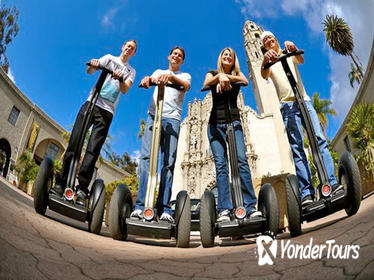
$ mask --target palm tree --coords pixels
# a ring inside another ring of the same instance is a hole
[[[350,28],[343,19],[335,15],[327,15],[323,23],[326,40],[334,51],[342,55],[347,56],[349,55],[352,59],[359,73],[360,79],[362,79],[364,75],[363,74],[362,68],[358,63],[356,59],[357,57],[353,51],[354,46],[353,37]]]
[[[139,131],[137,137],[139,139],[141,139],[144,134],[145,130],[145,122],[143,118],[141,119],[140,120],[140,124]]]
[[[347,132],[353,141],[355,147],[361,152],[358,156],[357,160],[362,160],[363,165],[368,173],[374,178],[374,104],[366,103],[362,103],[355,106],[352,111],[350,115],[348,123],[346,124]]]
[[[317,113],[324,135],[326,136],[326,132],[328,128],[328,120],[327,116],[329,115],[336,116],[337,114],[336,110],[330,107],[332,103],[332,101],[328,99],[320,99],[319,95],[316,91],[313,95],[313,106],[315,109]]]
[[[359,71],[353,64],[352,62],[351,65],[351,70],[348,75],[348,76],[350,80],[350,84],[352,88],[355,86],[353,85],[355,81],[359,84],[361,83],[360,75]]]

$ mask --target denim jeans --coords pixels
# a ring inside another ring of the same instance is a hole
[[[312,186],[311,173],[306,155],[304,151],[303,131],[302,128],[303,122],[301,118],[301,112],[297,103],[295,102],[286,102],[281,104],[281,112],[287,132],[288,139],[292,150],[297,175],[302,199],[308,195],[314,196],[314,187]],[[328,148],[328,143],[322,131],[318,117],[311,101],[305,101],[315,131],[320,152],[326,169],[330,184],[334,186],[337,182],[334,172],[334,164]]]
[[[156,207],[159,215],[165,212],[169,214],[173,214],[169,204],[171,195],[171,191],[173,180],[173,174],[177,151],[177,147],[180,125],[180,121],[175,119],[167,118],[162,118],[161,140],[160,144],[161,150],[161,175],[159,188],[159,192],[157,200]],[[144,210],[144,205],[148,179],[148,175],[150,160],[151,145],[154,116],[148,115],[145,125],[145,130],[142,138],[141,157],[140,155],[139,165],[140,171],[139,186],[135,206],[135,210],[139,209]]]
[[[208,137],[215,162],[217,186],[218,190],[218,204],[217,209],[219,213],[226,209],[231,211],[233,207],[230,195],[230,189],[228,172],[227,161],[227,148],[226,144],[227,134],[227,124],[208,124]],[[235,121],[233,122],[237,153],[238,166],[244,205],[248,213],[255,209],[257,200],[254,191],[252,183],[251,175],[245,152],[245,146],[242,127],[240,121]]]

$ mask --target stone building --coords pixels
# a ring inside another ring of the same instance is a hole
[[[274,186],[278,198],[280,210],[280,228],[287,226],[285,203],[285,179],[287,174],[295,172],[291,151],[279,107],[279,102],[272,82],[262,79],[260,72],[260,68],[263,57],[261,50],[262,43],[260,37],[263,30],[258,25],[251,21],[246,21],[243,30],[243,34],[245,41],[245,50],[247,57],[247,64],[250,71],[250,80],[257,104],[258,113],[244,103],[243,95],[249,90],[244,88],[238,97],[238,105],[241,110],[241,116],[246,148],[246,152],[256,193],[258,192],[262,184],[269,182]],[[188,114],[181,124],[176,163],[174,173],[172,200],[181,189],[188,190],[192,198],[200,198],[205,189],[211,189],[216,186],[214,162],[207,135],[207,128],[212,102],[211,92],[202,100],[195,100],[188,105]]]
[[[36,105],[29,100],[16,86],[2,69],[0,69],[0,151],[1,155],[0,170],[2,176],[8,178],[12,175],[9,168],[16,163],[20,155],[27,149],[31,150],[35,160],[39,165],[47,154],[54,159],[59,158],[65,150],[65,144],[62,135],[65,130]],[[103,178],[105,182],[110,182],[128,175],[124,171],[106,161],[97,163],[97,177]]]

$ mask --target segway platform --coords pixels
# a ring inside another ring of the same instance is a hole
[[[50,192],[49,197],[49,201],[48,205],[50,209],[63,215],[74,219],[77,220],[84,222],[87,220],[87,216],[88,212],[86,207],[81,206],[77,205],[72,202],[65,199],[64,196],[61,197]]]
[[[176,224],[172,224],[165,221],[151,221],[139,220],[128,218],[127,217],[126,222],[129,235],[130,234],[143,236],[151,238],[156,238],[169,239],[175,236],[175,232]]]
[[[330,197],[326,198],[322,198],[312,203],[306,207],[302,209],[302,219],[308,222],[310,222],[326,216],[336,212],[337,211],[345,208],[347,204],[347,196],[343,188],[334,194]]]
[[[267,222],[266,218],[260,217],[255,217],[250,219],[237,220],[225,222],[216,223],[217,233],[219,237],[223,237],[240,236],[254,234],[267,231]]]

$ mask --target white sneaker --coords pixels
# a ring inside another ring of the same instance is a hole
[[[130,218],[133,219],[142,219],[143,217],[143,211],[140,209],[136,209],[138,210],[135,210],[131,213]]]
[[[174,223],[175,222],[172,216],[169,214],[165,212],[161,215],[160,220],[162,221],[166,221],[170,223]]]
[[[248,218],[252,219],[250,218],[260,217],[262,216],[262,212],[254,210],[253,211],[249,213]]]
[[[226,209],[219,213],[217,220],[217,222],[229,222],[231,220],[230,217],[230,211]]]

